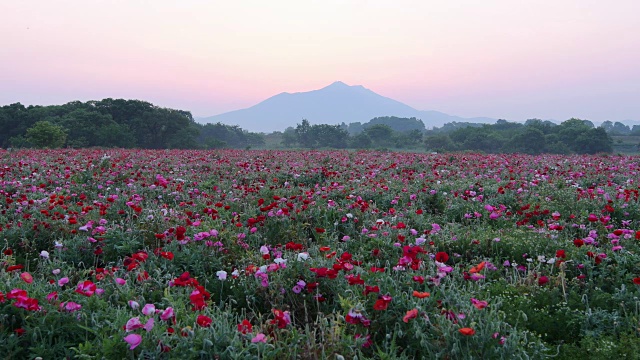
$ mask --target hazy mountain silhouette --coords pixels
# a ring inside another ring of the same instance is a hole
[[[264,132],[281,131],[290,126],[294,127],[304,119],[308,120],[313,124],[335,124],[357,122],[367,122],[375,117],[387,116],[406,117],[415,117],[422,120],[427,128],[439,126],[452,121],[461,122],[494,123],[495,119],[481,117],[475,118],[464,118],[450,115],[436,111],[420,111],[400,102],[380,95],[360,85],[350,86],[342,82],[338,81],[324,88],[307,92],[289,93],[282,93],[269,98],[251,107],[204,118],[198,118],[199,123],[214,123],[219,122],[230,125],[237,125],[246,130],[257,132]]]

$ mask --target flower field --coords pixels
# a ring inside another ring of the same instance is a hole
[[[557,359],[635,358],[640,351],[640,157],[604,156],[544,156],[325,151],[28,150],[9,152],[0,149],[0,355],[5,359],[133,359],[263,359],[284,358],[317,359],[429,358],[434,359],[535,359],[553,356]]]

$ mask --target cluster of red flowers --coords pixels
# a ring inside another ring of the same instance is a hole
[[[19,308],[23,308],[29,311],[36,311],[40,310],[38,299],[29,297],[27,291],[22,289],[14,289],[6,294],[6,298],[10,300],[14,300],[13,305]],[[4,295],[0,294],[0,302],[5,302]]]

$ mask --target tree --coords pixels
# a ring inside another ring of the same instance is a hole
[[[98,130],[103,127],[108,127],[111,125],[117,125],[113,120],[110,114],[103,114],[98,111],[82,108],[78,104],[74,110],[64,115],[60,118],[56,117],[56,123],[65,128],[67,135],[67,146],[74,147],[101,146],[109,146],[106,142],[98,136],[105,133]],[[54,118],[48,118],[44,120],[52,119]]]
[[[319,124],[312,126],[311,131],[314,144],[314,147],[323,147],[342,148],[346,148],[348,143],[349,135],[347,131],[342,128],[338,125]]]
[[[65,132],[63,127],[55,125],[48,121],[39,121],[26,131],[26,140],[38,148],[57,148],[62,147],[65,143],[67,135]]]
[[[604,121],[601,125],[600,127],[604,128],[606,132],[610,133],[613,129],[614,126],[612,122],[610,121]]]
[[[447,134],[440,134],[436,135],[428,136],[424,141],[427,149],[437,151],[450,151],[455,149],[455,145]]]
[[[394,132],[392,128],[387,125],[377,124],[366,128],[364,131],[369,137],[373,143],[377,147],[382,147],[390,145],[392,136]]]
[[[593,128],[583,122],[583,120],[573,118],[563,122],[557,127],[557,131],[555,131],[559,136],[559,140],[568,146],[572,151],[577,152],[576,142],[579,136]]]
[[[372,144],[372,142],[370,138],[366,133],[362,132],[361,132],[351,138],[350,141],[350,147],[358,149],[363,149],[370,148]]]
[[[593,128],[579,135],[575,142],[575,151],[580,154],[594,154],[604,152],[609,153],[613,151],[612,146],[613,142],[610,136],[606,132],[604,128]]]
[[[377,117],[370,120],[369,122],[362,125],[365,130],[370,127],[377,125],[385,125],[389,126],[392,130],[400,132],[404,132],[413,130],[417,130],[421,132],[425,131],[425,126],[422,120],[416,119],[415,117],[409,118],[401,118],[393,116],[388,116],[384,117]]]
[[[394,139],[395,146],[398,148],[405,148],[418,147],[422,143],[423,139],[423,132],[417,129],[401,132],[396,132],[396,135]]]
[[[546,135],[547,135],[553,132],[555,127],[559,126],[558,125],[550,121],[543,121],[539,119],[530,119],[526,120],[525,125],[527,127],[532,127],[536,128],[540,130]]]
[[[348,131],[350,135],[355,135],[360,133],[364,131],[364,129],[362,123],[358,122],[352,122],[354,123],[349,123],[347,126],[347,131]]]
[[[631,133],[631,129],[626,125],[620,122],[615,122],[612,129],[611,129],[610,133],[618,135],[627,135]]]
[[[306,119],[303,119],[301,124],[297,124],[295,129],[295,133],[297,138],[297,142],[304,147],[313,147],[313,145],[310,122]]]
[[[533,126],[527,126],[525,130],[513,137],[507,146],[508,150],[529,154],[539,154],[545,152],[546,148],[546,140],[543,131]]]
[[[296,135],[295,130],[293,127],[287,127],[283,133],[282,136],[281,144],[286,147],[292,147],[297,143],[297,139]]]
[[[176,149],[193,149],[199,147],[196,139],[199,134],[199,129],[194,126],[189,126],[181,129],[171,136],[167,144],[169,148]]]
[[[137,145],[135,136],[128,126],[125,124],[118,124],[114,122],[108,125],[100,127],[96,132],[95,145],[99,146],[108,147],[133,148]]]

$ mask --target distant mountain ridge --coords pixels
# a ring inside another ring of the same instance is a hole
[[[364,123],[376,117],[391,116],[421,119],[427,128],[444,125],[445,123],[456,122],[495,123],[496,119],[484,117],[465,118],[451,115],[436,111],[422,111],[387,97],[378,94],[360,85],[351,86],[339,81],[320,89],[306,92],[289,93],[285,92],[269,98],[251,107],[196,120],[201,123],[215,123],[219,122],[229,125],[237,125],[244,129],[254,132],[265,132],[282,131],[290,126],[294,127],[304,119],[308,120],[313,124],[336,124],[358,122]]]

